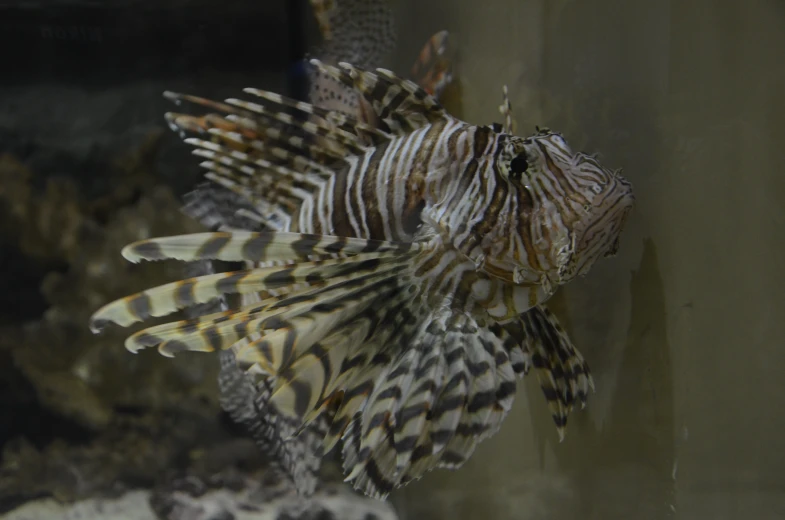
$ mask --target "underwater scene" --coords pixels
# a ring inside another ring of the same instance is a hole
[[[0,515],[11,520],[398,520],[785,519],[785,319],[785,173],[779,153],[785,140],[785,4],[778,0],[722,1],[560,0],[240,0],[0,0]]]

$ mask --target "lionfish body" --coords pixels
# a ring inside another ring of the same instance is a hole
[[[210,233],[145,240],[126,247],[122,254],[131,261],[169,259],[243,261],[254,267],[235,272],[211,274],[162,286],[110,303],[95,314],[92,325],[96,331],[109,322],[127,325],[232,293],[244,296],[238,308],[145,329],[126,340],[131,351],[156,345],[165,356],[181,351],[230,351],[238,367],[268,389],[267,407],[286,420],[292,435],[316,423],[323,440],[319,453],[326,453],[341,441],[345,472],[356,488],[378,498],[435,467],[457,468],[470,456],[477,443],[496,432],[512,404],[517,378],[534,366],[560,433],[575,402],[584,403],[591,381],[587,366],[544,304],[556,287],[587,271],[598,258],[612,254],[633,199],[630,183],[589,156],[573,153],[560,135],[546,130],[527,138],[510,135],[500,125],[474,126],[450,116],[424,89],[383,69],[368,72],[344,63],[338,68],[315,63],[319,70],[357,92],[373,110],[378,126],[351,116],[249,88],[261,104],[232,99],[219,103],[179,95],[219,111],[199,121],[210,124],[206,136],[187,140],[206,161],[209,178],[246,198],[264,231]],[[182,130],[202,131],[189,116],[169,115],[170,122]],[[308,121],[293,116],[276,105],[309,116]]]
[[[309,497],[317,490],[321,462],[318,452],[325,434],[326,418],[319,418],[303,428],[269,406],[273,388],[268,380],[252,381],[237,365],[235,356],[230,349],[219,354],[220,368],[218,382],[222,406],[234,420],[245,427],[275,470],[304,497]],[[364,69],[380,63],[395,46],[392,11],[386,0],[312,0],[311,4],[320,26],[324,42],[314,52],[323,61],[332,65],[348,59]],[[184,212],[211,230],[254,231],[265,228],[254,209],[245,198],[215,183],[204,183],[187,195]],[[309,102],[318,107],[345,113],[365,124],[378,124],[372,108],[357,92],[316,67],[308,67]],[[414,64],[411,75],[428,93],[437,97],[452,78],[446,31],[440,31],[429,38]],[[190,318],[229,309],[227,298],[218,298],[210,302],[193,306],[185,311]],[[189,263],[186,271],[190,277],[214,273],[221,268],[209,259]],[[245,294],[240,301],[246,304],[258,299],[253,295]]]

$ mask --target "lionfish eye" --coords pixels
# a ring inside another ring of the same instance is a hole
[[[521,177],[521,176],[529,167],[525,152],[520,154],[513,158],[510,164],[510,168],[511,176],[517,179]]]

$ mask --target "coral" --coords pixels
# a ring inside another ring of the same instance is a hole
[[[130,264],[120,256],[121,247],[140,238],[200,230],[196,224],[180,212],[180,202],[168,187],[157,186],[151,165],[160,133],[154,133],[136,150],[117,158],[115,167],[124,170],[127,181],[99,199],[86,200],[72,179],[51,177],[41,186],[36,185],[37,176],[11,155],[0,156],[0,240],[9,258],[15,258],[13,270],[30,274],[15,286],[13,275],[1,282],[14,290],[3,291],[6,305],[37,298],[41,300],[23,313],[7,313],[0,321],[0,354],[4,362],[1,382],[11,396],[3,401],[4,413],[12,412],[15,420],[1,428],[5,443],[0,474],[0,505],[45,494],[67,501],[106,492],[115,482],[151,482],[165,469],[173,466],[185,448],[194,444],[196,437],[206,442],[208,429],[221,430],[216,380],[218,363],[209,356],[194,356],[174,364],[154,353],[129,354],[122,345],[128,331],[112,330],[96,337],[87,327],[90,314],[107,301],[181,276],[181,266],[162,264]],[[31,419],[24,414],[46,414]],[[40,281],[40,289],[28,285]],[[7,436],[23,436],[9,441]]]
[[[130,200],[128,186],[122,186],[106,197],[109,202],[81,200],[74,184],[66,180],[49,179],[41,195],[36,195],[31,185],[31,174],[12,158],[0,159],[0,200],[4,200],[3,230],[25,258],[43,265],[66,265],[64,272],[51,271],[42,278],[41,291],[49,306],[38,320],[4,325],[0,346],[9,350],[16,365],[35,386],[40,400],[48,407],[90,428],[102,428],[108,423],[114,406],[130,406],[154,409],[180,402],[187,397],[206,397],[215,406],[214,360],[193,358],[191,363],[173,364],[152,355],[132,356],[121,347],[125,332],[112,332],[99,336],[92,335],[86,326],[90,314],[102,304],[114,298],[180,276],[177,266],[129,264],[118,254],[123,245],[145,237],[197,230],[196,225],[179,212],[179,202],[167,187],[148,188],[136,203],[123,205],[122,200]],[[105,226],[99,226],[93,216],[108,205],[120,209],[109,215]]]
[[[59,439],[40,449],[21,437],[5,444],[2,456],[3,463],[0,467],[0,513],[33,497],[51,496],[61,502],[70,502],[96,496],[115,496],[130,488],[154,486],[172,468],[191,463],[189,453],[203,453],[207,443],[219,443],[228,434],[220,431],[218,422],[209,420],[196,410],[178,409],[139,416],[116,414],[104,430],[89,441],[81,444],[75,444]],[[253,444],[249,444],[248,453],[254,449]]]

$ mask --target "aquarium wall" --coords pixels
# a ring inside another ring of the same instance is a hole
[[[462,471],[433,473],[403,491],[411,518],[578,519],[694,519],[779,518],[785,515],[785,414],[783,334],[783,276],[785,189],[779,143],[785,142],[785,5],[775,1],[730,2],[558,1],[418,2],[401,0],[400,30],[416,35],[400,41],[407,58],[431,31],[448,28],[457,42],[459,93],[444,103],[477,124],[498,121],[502,84],[508,84],[520,135],[534,130],[535,125],[559,129],[576,149],[598,154],[610,168],[622,168],[635,187],[636,204],[617,257],[598,263],[587,277],[560,290],[554,307],[592,368],[597,388],[585,410],[572,413],[564,442],[560,443],[534,377],[519,384],[520,394],[499,435],[482,443]]]
[[[167,360],[152,349],[133,356],[122,347],[129,331],[118,327],[96,336],[87,328],[91,314],[108,301],[185,276],[181,265],[169,263],[128,264],[119,251],[133,240],[204,230],[181,212],[183,196],[203,179],[198,161],[162,117],[173,105],[161,95],[168,90],[221,99],[240,95],[243,87],[256,87],[306,98],[302,57],[320,54],[318,24],[309,1],[115,0],[109,1],[0,2],[0,318],[0,517],[18,520],[53,518],[175,520],[177,511],[201,512],[195,519],[327,518],[401,520],[785,519],[785,319],[785,174],[781,158],[785,132],[785,5],[782,1],[506,0],[391,0],[397,37],[395,51],[377,63],[405,77],[430,35],[447,29],[453,79],[440,98],[447,111],[474,124],[501,122],[502,86],[507,85],[519,136],[547,127],[561,132],[574,149],[597,155],[605,166],[621,169],[635,187],[636,204],[615,257],[599,261],[588,275],[560,289],[549,303],[592,369],[596,388],[584,410],[573,410],[561,443],[534,373],[519,382],[516,402],[498,434],[480,444],[471,459],[458,471],[437,470],[393,493],[384,505],[350,492],[332,458],[323,471],[332,517],[281,507],[280,480],[249,435],[223,412],[218,397],[216,359],[195,352]]]

